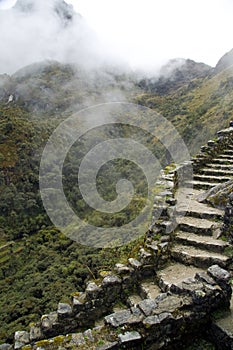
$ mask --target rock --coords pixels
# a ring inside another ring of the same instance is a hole
[[[142,315],[139,310],[136,312],[135,308],[132,308],[133,312],[130,312],[132,311],[128,309],[117,312],[113,314],[109,315],[104,318],[105,319],[105,323],[110,325],[113,327],[118,327],[120,326],[129,324],[140,323],[142,319]]]
[[[69,304],[65,303],[60,303],[59,302],[58,307],[57,313],[59,318],[65,318],[71,316],[72,312],[72,308]]]
[[[107,276],[103,279],[102,284],[105,287],[111,285],[117,285],[121,284],[122,281],[121,280],[118,276],[112,275],[108,275],[110,276]]]
[[[127,310],[120,311],[107,316],[104,319],[106,324],[110,324],[111,326],[116,327],[120,326],[126,323],[130,319],[132,315],[130,310],[127,309]]]
[[[96,299],[99,298],[100,294],[101,294],[102,290],[99,286],[97,286],[95,282],[89,282],[87,285],[86,289],[86,293],[88,297],[92,300],[92,299]]]
[[[231,276],[229,272],[223,269],[217,265],[214,265],[208,268],[208,273],[212,278],[218,282],[229,282]]]
[[[79,345],[85,344],[85,340],[83,335],[82,333],[78,333],[76,334],[72,334],[72,337],[70,343],[72,345],[78,346]]]
[[[212,286],[216,285],[216,284],[215,280],[211,277],[205,272],[198,272],[200,273],[196,273],[195,278],[196,279],[202,282],[204,282],[210,285],[214,285]]]
[[[45,330],[52,328],[53,325],[57,323],[58,320],[58,316],[57,312],[53,312],[47,315],[43,315],[41,318],[41,323],[42,329],[46,329]]]
[[[32,326],[30,329],[30,341],[36,341],[41,339],[42,337],[42,332],[40,327],[38,326]]]
[[[73,302],[72,304],[74,312],[77,313],[83,311],[85,309],[86,295],[85,293],[85,299],[83,299],[78,296],[74,296],[73,298]]]
[[[143,325],[147,328],[149,328],[155,325],[157,325],[161,323],[165,320],[169,319],[173,319],[173,317],[171,313],[167,312],[163,312],[162,314],[150,316],[145,319],[144,318]]]
[[[198,201],[202,203],[209,203],[213,206],[220,209],[225,209],[225,208],[227,204],[229,195],[232,193],[233,189],[233,180],[231,180],[215,186],[211,188],[207,191],[203,193],[200,194],[197,198]]]
[[[145,299],[141,301],[140,301],[138,305],[139,307],[143,312],[146,316],[148,316],[152,314],[153,310],[157,307],[157,302],[156,304],[155,300],[151,299]]]
[[[15,342],[14,349],[19,349],[28,344],[29,344],[29,333],[25,331],[19,331],[15,333]]]
[[[118,342],[107,342],[107,343],[101,346],[96,347],[95,350],[115,350],[119,348],[118,346]]]
[[[203,283],[192,278],[189,278],[185,279],[182,283],[182,289],[187,292],[193,294],[191,293],[197,290],[201,290],[203,287]]]
[[[118,263],[118,264],[115,265],[115,270],[119,275],[123,275],[132,273],[133,269],[128,266],[127,265]]]
[[[83,334],[84,336],[84,339],[86,339],[91,342],[94,342],[95,340],[92,333],[91,329],[86,330]]]
[[[133,331],[131,332],[127,332],[124,334],[120,334],[119,336],[120,344],[128,346],[132,346],[139,342],[141,340],[141,336],[137,331]]]
[[[105,305],[108,306],[109,306],[116,302],[120,298],[122,291],[122,281],[118,276],[114,275],[109,275],[104,278],[102,282],[102,286],[104,290],[104,295]]]
[[[151,253],[147,252],[144,248],[141,248],[140,251],[140,261],[144,264],[149,264],[153,261],[153,257]]]
[[[168,295],[168,296],[163,298],[162,300],[158,301],[158,305],[157,308],[154,309],[154,314],[160,314],[164,312],[173,312],[177,310],[183,306],[185,302],[184,298],[174,295]]]
[[[142,263],[137,260],[133,258],[129,258],[128,260],[131,266],[135,269],[140,269],[142,265]]]
[[[167,251],[169,246],[168,242],[163,242],[165,243],[159,243],[158,246],[162,252],[166,252]]]
[[[5,343],[5,344],[0,345],[0,350],[9,350],[13,349],[12,345],[10,344]]]
[[[154,316],[150,316],[144,319],[143,321],[143,325],[147,328],[152,327],[150,326],[156,325],[160,323],[159,317],[156,315],[152,315]]]

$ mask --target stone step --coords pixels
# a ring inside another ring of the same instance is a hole
[[[175,196],[177,202],[176,207],[176,214],[181,216],[181,215],[185,216],[185,215],[197,218],[204,219],[210,219],[215,220],[217,219],[222,220],[224,213],[224,211],[216,208],[211,207],[204,203],[200,203],[198,199],[199,197],[203,192],[202,190],[197,190],[189,188],[183,188],[176,194],[176,198]]]
[[[221,169],[220,167],[220,169],[212,167],[210,167],[206,168],[208,167],[200,169],[199,168],[199,173],[205,175],[222,176],[226,175],[227,176],[229,175],[231,178],[233,175],[233,168],[229,170],[225,169]]]
[[[192,202],[188,204],[182,203],[176,208],[176,214],[179,216],[184,215],[196,218],[203,219],[222,220],[224,215],[224,211],[215,208],[209,207],[202,203],[195,204],[198,203],[193,201]]]
[[[132,294],[134,295],[130,295],[127,300],[127,303],[128,307],[135,307],[143,300],[139,294]]]
[[[141,282],[141,284],[139,286],[139,296],[143,299],[154,299],[161,293],[161,289],[159,287],[155,282],[155,281],[151,279],[152,280],[148,280]]]
[[[208,163],[204,166],[206,167],[216,169],[229,170],[229,171],[233,170],[233,164],[220,164],[222,163],[210,164]]]
[[[231,259],[228,257],[222,254],[210,252],[195,247],[176,244],[171,250],[171,255],[174,260],[178,262],[182,263],[186,265],[192,265],[197,267],[206,268],[216,264],[224,268],[226,268],[229,263],[230,263]]]
[[[233,160],[233,154],[225,154],[225,152],[222,154],[220,154],[217,156],[218,158],[229,159]]]
[[[233,149],[226,149],[225,151],[224,149],[224,154],[231,155],[233,156]]]
[[[228,164],[232,165],[233,163],[233,159],[231,158],[215,158],[211,160],[211,163],[216,164]]]
[[[167,267],[159,271],[158,272],[159,285],[161,289],[163,292],[172,291],[178,287],[179,287],[182,282],[188,278],[194,278],[196,274],[205,271],[201,268],[199,268],[192,266],[188,266],[175,262],[176,263],[173,262]]]
[[[180,217],[182,218],[177,217],[177,221],[179,225],[180,230],[189,232],[202,235],[212,236],[215,230],[219,229],[220,225],[219,223],[211,221],[211,220],[197,218],[186,216],[184,217]]]
[[[179,216],[184,215],[195,218],[211,220],[219,220],[223,219],[223,217],[224,213],[219,210],[220,211],[215,211],[214,208],[208,208],[204,211],[199,211],[191,208],[187,208],[187,210],[178,209],[175,213]],[[211,209],[213,209],[212,211]]]
[[[187,245],[189,245],[210,251],[214,252],[223,253],[226,248],[230,246],[229,245],[228,243],[223,241],[220,239],[215,239],[211,237],[197,235],[189,232],[180,231],[176,233],[176,242],[180,244]]]
[[[205,182],[212,183],[216,183],[218,182],[223,183],[228,181],[231,180],[232,177],[231,176],[227,177],[228,176],[214,175],[208,175],[198,174],[194,174],[193,177],[194,180]]]
[[[191,187],[195,189],[199,189],[208,190],[211,188],[220,184],[220,182],[213,183],[201,181],[195,180],[191,180],[193,181],[187,181],[185,184],[186,186]]]

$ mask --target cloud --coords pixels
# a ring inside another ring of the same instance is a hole
[[[8,10],[0,11],[0,73],[13,73],[20,68],[35,62],[46,60],[55,60],[68,63],[72,62],[89,66],[96,65],[104,59],[104,55],[101,51],[101,47],[94,33],[88,26],[83,18],[77,14],[69,22],[54,10],[57,0],[39,0],[41,1],[20,0],[14,8]],[[58,1],[61,12],[65,9],[66,5],[62,0]],[[30,11],[26,10],[29,3],[36,5]]]
[[[170,59],[179,57],[187,59],[188,58],[214,66],[222,55],[232,48],[232,41],[231,34],[233,30],[232,18],[233,10],[232,0],[189,0],[126,0],[66,0],[66,3],[72,3],[76,11],[83,15],[82,20],[77,14],[68,26],[64,26],[53,9],[55,3],[65,4],[64,0],[18,0],[16,4],[34,2],[35,10],[29,14],[16,9],[0,11],[0,73],[12,73],[23,66],[46,59],[55,60],[68,63],[73,62],[87,66],[95,66],[101,63],[113,64],[126,63],[133,67],[145,70],[153,70],[153,74]],[[7,3],[12,4],[13,0],[0,0],[0,8],[6,7]]]
[[[232,0],[132,0],[97,0],[66,0],[75,6],[97,32],[99,36],[116,54],[120,54],[130,62],[134,66],[146,67],[160,65],[169,59],[180,57],[193,59],[193,60],[206,63],[211,65],[215,65],[221,56],[232,48],[232,38],[233,24],[232,20],[233,10],[233,4]]]

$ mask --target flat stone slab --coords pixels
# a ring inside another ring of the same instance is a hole
[[[213,183],[214,182],[226,182],[230,180],[231,180],[232,177],[230,176],[226,176],[218,175],[220,176],[214,175],[197,174],[196,174],[193,176],[194,180],[195,180],[207,182]]]
[[[142,302],[142,300],[141,296],[137,294],[134,294],[130,296],[127,299],[127,303],[130,307],[134,307],[138,305],[141,300]]]
[[[220,154],[219,153],[218,158],[229,159],[233,160],[233,155],[231,154]]]
[[[143,299],[146,298],[151,299],[155,299],[161,292],[161,290],[158,285],[157,286],[153,280],[147,280],[149,281],[145,281],[140,284],[140,293]]]
[[[127,332],[124,334],[120,334],[119,336],[120,344],[131,345],[133,345],[131,344],[137,342],[141,340],[141,334],[140,336],[139,332],[135,331],[130,331],[132,332]]]
[[[211,166],[207,168],[202,168],[200,171],[201,174],[212,175],[220,175],[224,176],[225,175],[230,175],[232,178],[232,168],[230,169],[228,169],[228,167],[225,169],[220,168],[220,169]]]
[[[179,225],[182,230],[194,233],[196,233],[208,235],[212,235],[212,230],[215,230],[219,228],[221,224],[210,220],[197,218],[191,217],[180,217],[182,218],[177,217],[177,221]]]
[[[153,299],[145,299],[140,302],[139,302],[138,306],[140,309],[145,315],[146,316],[148,316],[152,314],[154,309],[157,307],[157,304],[155,300]]]
[[[212,162],[215,163],[226,163],[224,164],[228,163],[233,164],[233,159],[228,157],[226,158],[216,158],[212,159]]]
[[[223,241],[220,239],[215,239],[211,237],[194,234],[189,232],[180,231],[176,233],[176,241],[183,244],[188,245],[192,245],[199,248],[204,249],[215,252],[223,253],[224,251],[229,245],[227,242]]]
[[[193,181],[188,181],[187,180],[186,185],[191,187],[195,189],[206,189],[206,190],[216,186],[220,184],[220,182],[213,182],[213,183],[205,181],[191,180]]]
[[[197,190],[188,188],[185,188],[177,192],[176,200],[177,199],[176,211],[178,215],[184,215],[184,214],[198,218],[205,219],[218,218],[222,218],[224,214],[224,211],[219,209],[213,208],[207,205],[208,204],[201,203],[198,201],[199,195],[203,195],[204,191]]]
[[[199,249],[192,246],[186,246],[177,244],[172,248],[171,253],[172,257],[178,261],[188,265],[193,265],[199,267],[208,267],[212,265],[217,264],[222,267],[226,267],[228,263],[229,261],[230,263],[230,258],[222,254],[215,253],[213,252],[209,252],[206,250]]]
[[[141,313],[139,309],[135,308],[130,309],[122,310],[104,317],[105,323],[112,326],[113,327],[120,327],[118,326],[133,324],[140,323],[143,318],[143,314]]]
[[[192,278],[197,274],[195,273],[200,273],[204,271],[203,269],[192,266],[188,266],[178,263],[174,263],[162,270],[158,271],[158,276],[160,279],[160,285],[164,292],[170,289],[172,285],[177,286],[181,285],[182,282],[188,278]]]
[[[218,169],[231,170],[233,169],[233,164],[219,164],[215,163],[217,164],[206,164],[206,166],[208,166],[212,168]]]

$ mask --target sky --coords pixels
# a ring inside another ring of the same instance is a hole
[[[233,0],[227,0],[112,0],[71,0],[66,1],[73,4],[74,8],[82,14],[98,34],[101,39],[106,42],[113,51],[119,52],[133,64],[138,65],[152,65],[176,57],[193,59],[199,61],[215,66],[220,57],[233,48],[233,42],[232,38],[233,28]]]
[[[125,61],[134,68],[151,69],[159,67],[171,58],[188,58],[215,66],[220,57],[233,48],[232,34],[233,30],[233,0],[228,0],[67,0],[66,2],[72,4],[77,12],[83,16],[91,28],[95,31],[104,52],[109,53],[111,57]],[[16,1],[14,0],[0,0],[0,9],[10,8]],[[8,31],[12,30],[9,22]]]
[[[222,55],[233,48],[233,42],[232,38],[233,28],[233,0],[116,0],[69,0],[77,10],[83,15],[98,34],[101,39],[106,42],[113,51],[118,51],[134,65],[153,65],[175,57],[190,58],[214,66]]]

